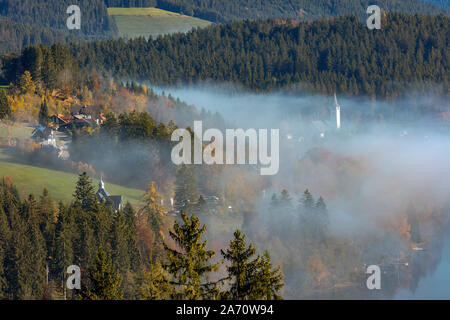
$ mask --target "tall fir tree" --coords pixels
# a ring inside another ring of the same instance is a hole
[[[143,277],[139,286],[138,291],[138,295],[140,299],[147,300],[164,300],[170,298],[173,292],[173,288],[169,280],[169,276],[162,266],[159,261],[152,263],[150,260],[145,271],[143,269]]]
[[[83,209],[92,209],[94,205],[97,201],[95,190],[92,184],[92,181],[88,175],[84,172],[78,176],[79,178],[77,182],[75,192],[73,195],[76,200],[80,202]]]
[[[58,217],[55,229],[55,243],[52,256],[52,268],[54,275],[54,277],[62,281],[65,276],[66,268],[75,263],[74,243],[78,237],[78,231],[72,214],[72,210],[70,210],[60,201],[58,209]]]
[[[0,299],[5,299],[8,295],[8,283],[6,277],[5,263],[6,253],[7,255],[8,244],[10,240],[10,233],[11,233],[7,217],[4,211],[3,206],[0,206]]]
[[[131,270],[137,272],[141,266],[141,259],[138,247],[137,231],[136,224],[135,211],[132,206],[128,201],[123,209],[123,213],[126,219],[127,225],[127,239],[126,241],[128,245],[128,254],[130,258],[130,266]]]
[[[46,126],[48,125],[50,121],[50,117],[48,107],[47,102],[45,99],[40,106],[39,117],[39,124],[43,125],[41,126]]]
[[[131,260],[130,255],[128,240],[128,230],[127,221],[121,209],[114,214],[113,224],[111,232],[111,242],[112,258],[116,267],[120,272],[124,272],[130,269]]]
[[[245,235],[242,234],[240,230],[235,230],[234,237],[230,242],[230,249],[220,251],[225,260],[229,263],[227,267],[228,277],[231,282],[229,290],[224,293],[222,297],[228,299],[238,300],[261,299],[265,299],[269,300],[281,298],[279,292],[283,286],[282,276],[279,268],[273,269],[270,261],[270,257],[267,252],[262,257],[258,255],[256,258],[252,259],[256,254],[256,250],[251,243],[247,246],[245,239]]]
[[[42,76],[42,79],[45,84],[47,89],[52,90],[56,88],[57,84],[57,72],[55,62],[51,50],[48,50],[45,55],[43,61],[41,72]]]
[[[170,235],[180,250],[171,249],[165,242],[164,245],[169,261],[165,266],[172,278],[172,283],[177,287],[172,295],[172,299],[184,299],[191,300],[210,299],[216,297],[219,293],[216,283],[209,281],[208,277],[210,273],[218,270],[218,265],[210,262],[215,253],[214,251],[206,249],[207,241],[203,241],[202,237],[206,231],[206,225],[201,226],[198,218],[193,215],[190,219],[184,211],[181,214],[183,225],[179,225],[176,221],[174,225],[174,232],[170,231]]]
[[[95,266],[91,271],[89,275],[90,284],[90,288],[86,287],[83,289],[82,294],[83,299],[90,300],[119,300],[123,299],[123,290],[121,287],[121,278],[118,272],[115,268],[110,255],[101,246],[97,253]]]
[[[7,98],[6,90],[2,89],[0,89],[0,120],[6,119],[11,116],[11,112],[12,113],[10,105]]]

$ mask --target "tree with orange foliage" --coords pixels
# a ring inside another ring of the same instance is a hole
[[[162,231],[164,213],[164,209],[161,205],[161,195],[157,192],[154,181],[150,182],[147,192],[143,195],[142,199],[145,203],[145,206],[141,209],[140,216],[146,220],[148,226],[154,234],[152,247],[155,251],[155,256],[157,256],[163,251],[161,245],[161,244],[164,239],[164,235]]]

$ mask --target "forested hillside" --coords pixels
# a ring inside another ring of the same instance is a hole
[[[43,28],[37,25],[33,25],[14,22],[5,18],[0,17],[0,54],[19,50],[28,45],[43,43],[49,45],[58,42],[66,43],[75,41],[76,37],[65,31],[47,28]]]
[[[277,18],[310,19],[325,16],[330,16],[350,14],[354,14],[360,17],[365,16],[367,7],[374,4],[378,5],[386,11],[400,11],[406,13],[435,13],[439,12],[439,8],[435,6],[425,4],[418,0],[317,0],[313,1],[307,0],[294,0],[290,1],[280,0],[235,0],[231,1],[213,0],[158,0],[157,4],[160,8],[196,16],[205,19],[217,22],[227,22],[232,20],[266,18]],[[110,2],[126,4],[129,1],[106,1]]]
[[[105,3],[107,7],[128,7],[126,8],[135,7],[153,7],[157,5],[157,0],[105,0]]]
[[[351,95],[366,95],[387,97],[401,93],[408,86],[419,87],[424,84],[439,82],[448,90],[450,58],[447,41],[450,19],[445,16],[412,16],[401,14],[389,14],[384,18],[382,31],[371,31],[354,16],[298,24],[278,23],[273,21],[239,22],[204,29],[184,34],[178,34],[148,41],[144,39],[94,42],[74,45],[70,49],[82,68],[93,67],[109,71],[112,75],[147,80],[159,85],[173,85],[183,83],[195,83],[211,79],[217,82],[233,82],[257,91],[300,86],[313,91],[331,94],[335,91]]]
[[[0,0],[0,16],[5,17],[14,22],[30,24],[34,24],[42,27],[60,29],[67,31],[66,21],[69,16],[66,12],[67,8],[71,5],[78,5],[81,10],[81,30],[72,30],[70,33],[85,37],[92,37],[97,38],[116,34],[117,30],[114,24],[107,14],[106,6],[102,0],[24,0],[20,1],[8,0]]]
[[[434,4],[444,8],[449,8],[450,6],[450,1],[448,0],[421,0],[422,2],[427,3]]]

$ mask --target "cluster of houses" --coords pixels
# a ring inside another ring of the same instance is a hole
[[[91,127],[102,124],[106,119],[103,113],[99,112],[96,107],[78,106],[71,107],[70,115],[66,115],[56,114],[51,116],[51,123],[47,126],[39,125],[32,131],[31,139],[39,143],[42,149],[50,153],[54,153],[61,159],[66,160],[70,159],[67,146],[71,139],[67,132],[74,129],[80,129],[84,127]],[[123,199],[121,195],[110,195],[106,189],[102,178],[101,177],[96,195],[99,201],[111,205],[114,211],[121,210],[123,205]]]
[[[73,107],[70,109],[78,109],[77,113],[71,112],[70,115],[65,116],[60,114],[56,114],[51,116],[51,120],[52,126],[56,128],[59,131],[64,132],[71,129],[79,129],[85,127],[89,127],[103,123],[106,119],[103,113],[95,111],[95,108],[84,106],[80,107]],[[94,115],[98,115],[95,118]]]

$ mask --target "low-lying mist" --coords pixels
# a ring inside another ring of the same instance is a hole
[[[164,87],[164,91],[188,103],[212,112],[219,112],[225,119],[228,128],[257,128],[280,129],[280,170],[277,175],[263,178],[266,183],[246,186],[258,195],[249,218],[244,218],[243,228],[260,249],[268,248],[275,261],[281,264],[286,279],[285,298],[329,296],[331,290],[339,298],[346,294],[336,288],[365,286],[364,264],[397,265],[401,262],[406,267],[392,286],[386,284],[383,297],[394,297],[398,288],[412,289],[417,287],[420,278],[436,268],[442,252],[442,242],[447,232],[450,203],[450,105],[443,95],[418,96],[412,93],[390,102],[358,97],[337,97],[341,108],[341,128],[337,131],[334,97],[297,95],[286,93],[262,94],[247,93],[233,94],[225,88],[188,87],[172,89]],[[321,195],[326,203],[328,213],[327,242],[310,241],[301,227],[301,201],[307,188],[316,201]],[[279,196],[283,188],[289,192],[289,205],[274,210],[272,194]],[[254,176],[254,170],[249,166],[246,173]],[[380,297],[363,290],[368,297]],[[424,258],[416,258],[421,250]],[[208,224],[221,222],[209,219]],[[353,297],[358,293],[352,292],[348,297]],[[228,230],[230,237],[233,230]]]

